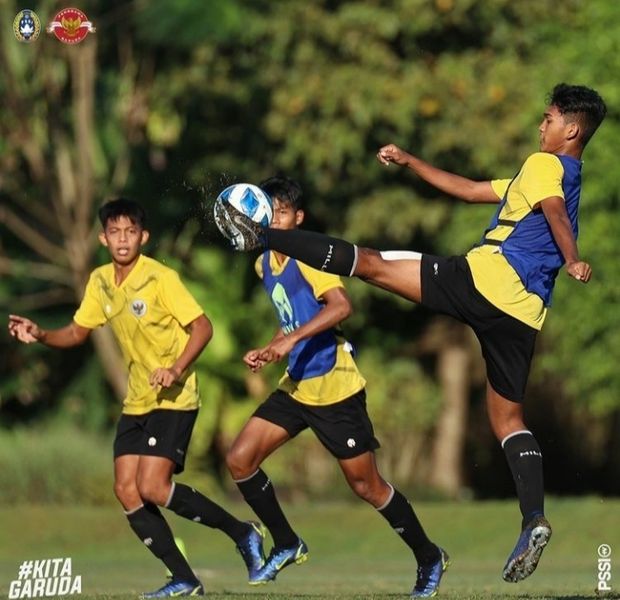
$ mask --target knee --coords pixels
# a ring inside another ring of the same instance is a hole
[[[382,483],[377,481],[374,482],[367,479],[354,479],[349,481],[349,485],[356,495],[367,502],[376,507],[381,505],[383,500],[383,496],[385,496]],[[386,491],[389,495],[389,486]]]
[[[149,502],[163,507],[167,502],[170,491],[170,482],[164,482],[147,479],[138,481],[138,485],[137,487],[140,498],[145,502]]]
[[[254,473],[258,468],[257,461],[251,457],[249,453],[240,446],[233,445],[228,451],[226,455],[226,463],[233,480],[242,479]]]
[[[491,420],[491,426],[494,434],[499,442],[501,442],[508,436],[518,431],[526,430],[527,428],[522,418],[515,416],[507,416],[503,415],[503,416]]]
[[[380,252],[376,250],[368,248],[358,248],[358,257],[354,275],[362,279],[372,279],[376,277],[380,274],[385,262],[382,257]]]
[[[131,481],[114,481],[114,494],[121,504],[127,509],[132,508],[141,503],[141,498],[135,482]]]

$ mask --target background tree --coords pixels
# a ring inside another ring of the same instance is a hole
[[[436,0],[235,2],[198,4],[153,0],[148,3],[92,2],[86,9],[99,31],[77,47],[65,47],[48,37],[29,47],[5,36],[1,41],[0,176],[0,303],[8,309],[25,311],[53,325],[70,319],[88,271],[106,257],[96,249],[94,211],[105,197],[121,193],[144,202],[152,218],[152,254],[178,268],[215,323],[215,339],[199,362],[205,395],[192,467],[201,473],[222,474],[222,451],[255,404],[278,378],[278,367],[253,377],[239,363],[244,350],[271,337],[276,322],[253,273],[253,258],[228,251],[209,219],[212,201],[219,190],[232,181],[257,181],[280,170],[300,180],[306,192],[308,226],[380,248],[412,248],[431,253],[459,253],[477,242],[493,211],[487,207],[460,206],[401,169],[381,167],[374,158],[377,148],[390,140],[449,170],[476,178],[511,177],[527,155],[537,149],[537,128],[546,94],[558,80],[588,84],[601,92],[610,106],[609,116],[585,154],[580,250],[594,268],[593,282],[583,287],[560,276],[551,313],[540,341],[528,394],[528,417],[544,448],[549,488],[557,492],[618,491],[620,418],[618,285],[614,278],[619,179],[610,149],[618,135],[618,89],[610,74],[617,72],[620,13],[605,0],[588,2]],[[513,494],[513,485],[498,447],[485,424],[480,351],[463,328],[354,280],[348,286],[356,310],[345,329],[358,348],[360,363],[369,381],[369,402],[379,435],[387,440],[379,458],[401,486],[430,482],[452,496],[472,487],[479,496]],[[122,388],[109,344],[97,342],[98,359],[91,352],[53,353],[39,347],[15,346],[2,337],[0,413],[9,426],[45,416],[106,429],[119,410],[109,399]],[[318,494],[338,476],[310,438],[304,436],[273,465],[278,478],[290,476],[285,461],[295,465],[291,488],[301,491],[319,479]],[[0,16],[8,23],[19,8],[8,1],[0,5]],[[43,21],[54,12],[50,3],[38,9]],[[564,468],[579,476],[559,476]]]

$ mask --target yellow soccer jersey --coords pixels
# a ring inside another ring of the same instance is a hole
[[[307,405],[328,405],[344,400],[364,388],[367,383],[359,371],[353,357],[353,347],[342,336],[336,334],[336,356],[334,365],[328,372],[322,375],[296,380],[291,377],[288,369],[279,382],[278,388],[291,395],[295,400]],[[273,253],[269,253],[269,270],[283,288],[290,301],[290,308],[292,312],[292,322],[296,324],[295,313],[301,290],[288,289],[287,280],[283,275],[287,267],[299,269],[303,285],[309,287],[315,300],[318,301],[328,290],[344,286],[341,280],[338,276],[314,269],[294,259],[286,258],[283,263],[279,264]],[[262,255],[256,262],[256,272],[263,279]],[[296,326],[304,324],[297,322]]]
[[[123,413],[135,415],[144,414],[156,409],[192,410],[199,406],[198,385],[195,371],[190,367],[180,380],[167,389],[156,390],[151,387],[148,380],[150,375],[156,368],[172,366],[185,347],[190,335],[183,328],[203,314],[203,310],[184,286],[175,271],[148,257],[140,256],[136,264],[127,277],[118,287],[115,283],[114,269],[111,263],[95,269],[90,276],[81,304],[74,316],[74,321],[80,326],[91,329],[109,323],[119,343],[129,373],[127,395],[123,403]]]
[[[536,294],[527,291],[517,273],[500,252],[497,246],[483,244],[471,250],[466,256],[477,290],[493,304],[506,313],[536,329],[541,330],[547,312],[542,299]],[[533,211],[543,199],[554,196],[564,197],[562,186],[563,167],[559,159],[552,154],[539,152],[531,155],[525,162],[514,180],[493,180],[492,186],[499,199],[503,198],[507,191],[507,201],[497,218],[507,221],[518,222]],[[495,228],[487,232],[486,238],[503,242],[513,232],[513,226],[498,224]]]

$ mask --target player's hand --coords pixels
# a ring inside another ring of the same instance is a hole
[[[566,270],[568,275],[583,283],[587,283],[591,278],[592,274],[592,270],[589,264],[583,261],[577,261],[566,265]]]
[[[162,368],[154,369],[149,378],[149,384],[154,388],[160,387],[163,388],[168,388],[179,379],[181,374],[173,368]]]
[[[39,341],[42,336],[42,331],[36,323],[26,318],[15,315],[9,315],[8,329],[11,336],[16,338],[23,343],[33,343]]]
[[[257,349],[254,349],[249,351],[244,355],[243,360],[244,362],[252,372],[256,372],[260,370],[266,363],[266,361],[260,359],[259,357],[261,350]]]
[[[260,351],[259,355],[259,359],[269,363],[281,361],[293,348],[296,343],[292,336],[288,335],[288,336],[285,335],[276,339]]]
[[[402,166],[407,164],[410,155],[406,152],[394,144],[388,144],[379,149],[377,156],[378,161],[382,164],[387,165],[394,163]]]

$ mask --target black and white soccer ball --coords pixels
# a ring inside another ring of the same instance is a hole
[[[255,185],[246,183],[238,183],[225,188],[218,196],[214,204],[213,211],[215,223],[222,235],[228,239],[236,250],[250,250],[257,246],[257,231],[261,228],[268,227],[271,222],[273,214],[272,200],[265,192]],[[238,218],[243,214],[246,218]]]

